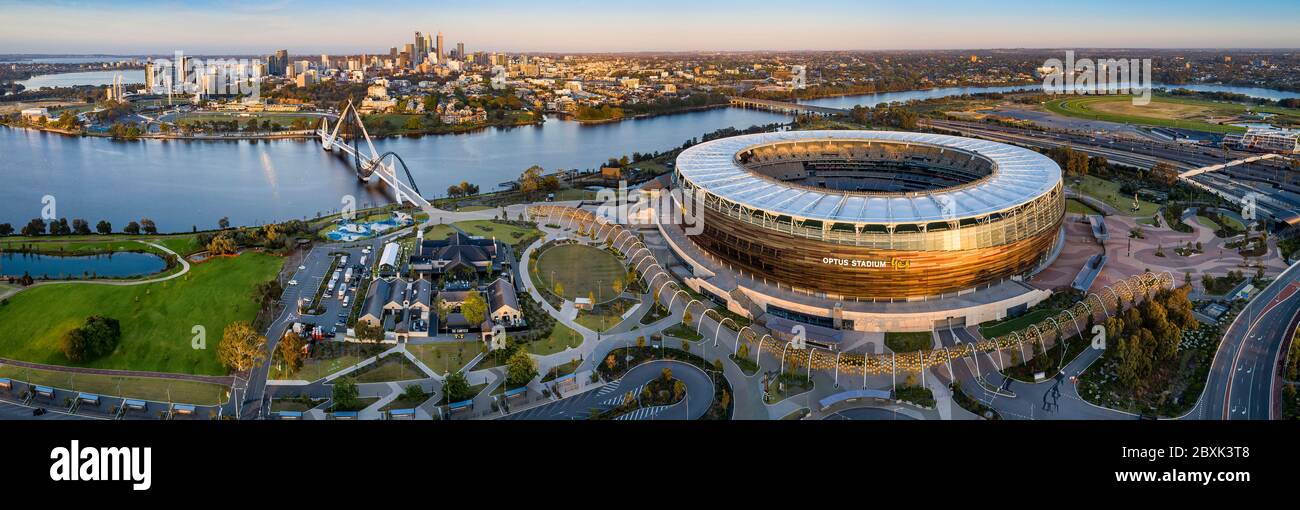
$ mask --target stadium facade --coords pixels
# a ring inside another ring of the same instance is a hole
[[[681,227],[659,225],[674,253],[690,267],[701,290],[738,312],[757,307],[745,316],[779,310],[789,316],[844,328],[843,319],[860,310],[857,329],[928,329],[939,320],[1002,318],[1012,306],[1031,306],[1048,294],[1016,282],[1049,264],[1061,247],[1065,204],[1060,167],[1052,160],[1033,151],[995,142],[926,133],[862,131],[791,131],[732,137],[700,144],[684,151],[677,159],[673,182],[695,203],[678,205],[695,209],[704,222],[698,234],[685,236]],[[880,320],[896,311],[906,317]],[[865,327],[863,318],[880,323]]]

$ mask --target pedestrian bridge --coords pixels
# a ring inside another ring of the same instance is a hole
[[[338,117],[332,131],[329,125],[329,118],[323,118],[321,125],[315,132],[324,150],[331,151],[338,149],[343,157],[352,159],[355,173],[362,182],[369,182],[372,176],[376,176],[391,189],[397,203],[409,202],[430,214],[431,219],[436,213],[442,212],[422,197],[408,167],[398,154],[390,151],[381,154],[376,149],[353,103],[350,101]],[[406,177],[405,181],[399,178],[395,168],[400,164]]]

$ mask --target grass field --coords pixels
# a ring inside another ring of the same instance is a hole
[[[438,342],[426,344],[407,344],[407,350],[429,368],[438,373],[447,374],[461,369],[484,350],[484,342],[469,340],[451,342]]]
[[[594,313],[585,311],[581,311],[574,321],[592,330],[602,332],[606,331],[621,323],[623,319],[621,315],[609,313]]]
[[[527,343],[528,352],[539,355],[547,355],[562,351],[568,347],[578,347],[582,342],[582,336],[578,334],[575,330],[563,324],[556,323],[549,337],[543,340]]]
[[[930,348],[933,344],[933,338],[931,332],[887,332],[885,335],[885,342],[886,346],[896,353],[917,351]]]
[[[227,372],[216,360],[216,346],[226,325],[239,320],[253,321],[259,307],[252,292],[257,284],[274,278],[283,263],[283,258],[259,253],[246,253],[236,257],[225,257],[194,265],[190,273],[172,280],[140,285],[56,284],[34,287],[12,296],[0,315],[0,357],[58,365],[72,365],[60,350],[60,339],[66,331],[81,326],[87,316],[99,314],[121,321],[122,337],[116,350],[108,356],[77,365],[98,368],[219,375]],[[206,334],[206,349],[198,350],[191,348],[194,326],[203,326]]]
[[[228,387],[222,385],[193,381],[185,381],[143,377],[84,374],[37,369],[30,369],[9,365],[0,365],[0,377],[46,386],[107,396],[115,396],[163,402],[175,402],[202,405],[215,405],[225,401]]]
[[[183,114],[173,121],[179,125],[189,125],[197,123],[210,121],[223,122],[237,121],[242,129],[249,120],[255,120],[259,125],[264,121],[269,121],[273,126],[277,126],[283,129],[288,129],[292,127],[292,123],[297,119],[303,119],[307,128],[311,129],[319,126],[321,117],[317,116],[287,112],[255,112],[251,113],[235,112],[204,112],[200,113],[191,113]]]
[[[1067,212],[1071,214],[1076,214],[1093,215],[1100,213],[1086,204],[1077,200],[1071,199],[1067,199]]]
[[[468,220],[454,223],[458,227],[470,235],[490,238],[494,236],[497,240],[510,244],[514,244],[527,237],[541,234],[536,229],[495,222],[490,220]]]
[[[1300,118],[1300,110],[1269,106],[1249,106],[1242,104],[1167,96],[1155,96],[1148,105],[1133,105],[1131,96],[1123,95],[1108,96],[1084,96],[1055,99],[1044,104],[1045,108],[1054,113],[1072,117],[1139,125],[1188,129],[1219,133],[1243,132],[1246,128],[1220,123],[1237,121],[1249,111],[1271,113],[1282,116],[1273,120],[1289,122]]]
[[[979,330],[982,336],[986,339],[991,339],[1009,334],[1027,327],[1054,315],[1058,313],[1058,310],[1050,309],[1038,309],[1015,318],[1006,319],[999,322],[991,321],[980,325]]]
[[[134,250],[160,254],[164,252],[136,240],[150,241],[166,247],[184,256],[203,249],[194,234],[165,235],[159,236],[115,234],[108,235],[83,235],[26,237],[20,236],[6,237],[0,240],[0,251],[9,251],[21,249],[25,247],[37,252],[63,254],[94,253]]]
[[[597,303],[615,298],[612,282],[626,276],[626,270],[620,260],[608,252],[597,248],[576,244],[553,246],[539,255],[536,261],[539,279],[545,284],[548,291],[554,292],[557,281],[563,287],[561,296],[567,299],[594,295]]]
[[[403,355],[399,354],[391,354],[378,360],[373,364],[363,368],[359,368],[357,372],[351,373],[357,383],[367,383],[401,381],[426,378],[425,373]]]
[[[1137,201],[1140,208],[1136,211],[1132,210],[1133,197],[1124,195],[1120,191],[1120,184],[1089,175],[1084,177],[1082,183],[1076,189],[1087,195],[1104,202],[1120,211],[1120,215],[1131,216],[1144,216],[1149,217],[1155,215],[1160,206],[1155,203],[1140,199]]]
[[[268,375],[268,379],[279,380],[295,380],[316,381],[363,361],[365,358],[361,356],[348,354],[325,359],[320,358],[304,359],[301,367],[296,371],[283,370],[283,363],[277,362],[273,363]]]

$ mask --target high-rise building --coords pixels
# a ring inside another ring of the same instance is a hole
[[[284,76],[288,67],[288,57],[287,50],[282,49],[267,57],[267,66],[269,74],[275,76]]]
[[[466,56],[465,50],[463,42],[458,42],[456,51],[457,55],[457,59],[464,60]]]
[[[444,51],[444,38],[442,33],[438,32],[436,39],[436,46],[435,50],[438,56],[439,61],[441,61],[445,58],[446,54]]]
[[[321,67],[324,69],[330,69],[330,60],[328,54],[321,54]]]
[[[421,64],[427,51],[425,44],[426,38],[422,35],[420,31],[415,31],[414,36],[414,42],[412,54],[412,61],[413,65],[417,65]]]

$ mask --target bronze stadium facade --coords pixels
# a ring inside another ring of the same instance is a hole
[[[689,205],[703,217],[703,231],[689,238],[700,248],[748,276],[819,294],[870,300],[912,299],[961,292],[1030,272],[1045,263],[1059,239],[1065,208],[1060,167],[1050,159],[1030,150],[993,142],[936,134],[864,131],[794,131],[740,136],[707,142],[687,149],[677,158],[674,182],[698,203]]]

